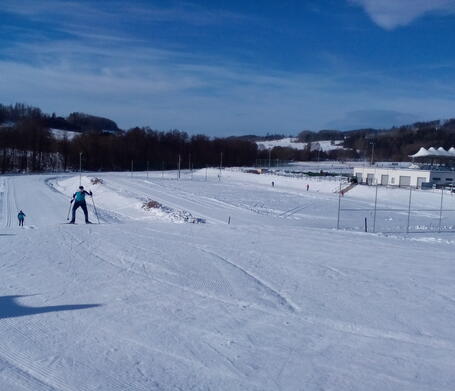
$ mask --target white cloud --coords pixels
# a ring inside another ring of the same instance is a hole
[[[147,10],[130,9],[134,16],[123,15],[120,1],[113,9],[89,7],[89,2],[60,1],[68,7],[57,7],[56,0],[4,0],[8,12],[49,25],[47,29],[35,30],[34,26],[16,26],[15,40],[0,48],[0,103],[23,102],[41,107],[45,111],[65,115],[72,111],[81,111],[112,118],[125,128],[137,125],[149,125],[157,129],[177,128],[191,132],[203,132],[213,135],[225,135],[256,132],[296,132],[304,128],[323,129],[332,118],[362,119],[379,127],[386,126],[391,117],[404,119],[395,113],[418,113],[422,119],[442,118],[453,115],[455,89],[453,83],[435,84],[419,81],[419,95],[415,90],[415,82],[406,78],[396,79],[370,73],[355,72],[338,58],[328,53],[324,54],[333,65],[331,73],[315,72],[275,72],[207,54],[194,54],[191,45],[185,46],[145,40],[125,26],[139,14],[147,21],[167,21],[172,19],[198,25],[222,19],[237,20],[233,15],[207,12],[189,5],[157,12],[152,7]],[[54,5],[52,16],[42,8],[43,4]],[[98,18],[110,23],[92,23]]]
[[[432,12],[436,12],[451,13],[455,12],[455,0],[348,0],[352,3],[362,6],[375,23],[385,29],[390,30],[398,27],[407,25],[422,15]]]

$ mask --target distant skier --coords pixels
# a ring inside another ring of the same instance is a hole
[[[76,210],[80,207],[81,207],[84,213],[85,217],[85,223],[87,224],[91,224],[91,223],[88,218],[88,212],[86,203],[85,198],[86,195],[92,196],[93,194],[90,190],[90,192],[85,191],[83,186],[79,186],[79,191],[73,194],[73,198],[70,202],[74,202],[74,204],[72,210],[72,218],[69,224],[74,224],[75,222]]]
[[[24,220],[26,216],[24,212],[21,209],[17,216],[18,217],[19,225],[23,227],[24,223]]]
[[[306,191],[309,191],[309,184],[307,184],[306,187]]]

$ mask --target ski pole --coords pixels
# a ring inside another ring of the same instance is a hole
[[[95,213],[95,214],[97,218],[98,224],[100,224],[100,222],[97,211],[94,201],[93,196],[92,194],[91,197]]]
[[[70,205],[67,216],[67,220],[69,220],[71,209],[72,205],[72,201],[70,201]]]

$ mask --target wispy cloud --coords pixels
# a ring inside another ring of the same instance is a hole
[[[88,24],[93,21],[133,20],[147,22],[177,22],[198,25],[208,25],[226,22],[244,21],[247,19],[244,15],[221,9],[213,8],[204,8],[198,5],[186,2],[168,7],[159,7],[138,1],[131,1],[127,2],[115,0],[99,2],[64,0],[2,0],[1,11],[19,15],[42,21],[51,21],[57,14],[59,18],[58,22],[76,20],[80,21],[84,20]]]
[[[375,23],[387,30],[391,30],[401,26],[407,25],[422,15],[432,12],[455,13],[455,0],[347,0],[351,3],[362,6]]]
[[[375,109],[366,110],[359,110],[345,113],[344,117],[342,118],[328,122],[328,128],[347,130],[369,128],[389,128],[395,126],[417,122],[421,119],[419,115],[400,112],[393,110],[385,110]]]

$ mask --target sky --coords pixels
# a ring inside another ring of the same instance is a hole
[[[455,117],[455,0],[145,0],[113,1],[63,0],[0,0],[0,104],[21,102],[40,107],[43,111],[65,116],[75,111],[108,117],[116,121],[120,127],[147,126],[161,130],[177,129],[214,136],[275,133],[296,134],[301,130],[340,129],[344,130],[370,127],[385,128],[420,121]]]

